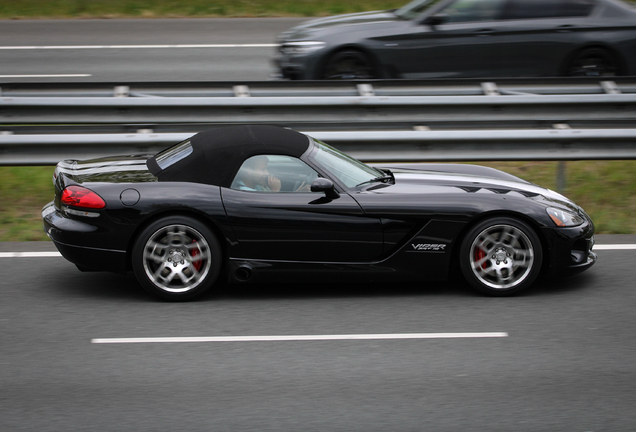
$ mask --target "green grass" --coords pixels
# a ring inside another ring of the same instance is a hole
[[[0,241],[26,241],[45,240],[49,238],[43,233],[40,211],[45,204],[53,199],[54,189],[52,181],[54,167],[0,167]]]
[[[18,19],[23,18],[146,18],[173,17],[251,17],[274,16],[324,16],[347,13],[398,8],[408,2],[404,0],[225,0],[0,0],[0,18]]]
[[[238,0],[0,0],[0,19],[68,18],[159,18],[182,17],[274,17],[288,16],[305,17],[325,16],[366,11],[394,9],[405,5],[409,0]],[[634,3],[636,0],[627,0]]]
[[[406,4],[409,0],[239,0],[0,0],[0,19],[67,18],[155,18],[178,17],[255,17],[294,16],[303,17],[326,16],[347,13],[398,8]]]
[[[598,233],[626,234],[636,234],[636,170],[636,161],[583,161],[581,162],[567,162],[567,187],[564,193],[585,209],[595,222]],[[48,240],[42,230],[40,211],[45,204],[52,200],[54,191],[51,179],[54,167],[0,167],[0,241],[21,241]],[[483,163],[479,164],[500,169],[551,189],[556,189],[557,162],[499,162]]]

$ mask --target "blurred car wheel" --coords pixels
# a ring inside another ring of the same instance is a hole
[[[143,230],[133,248],[132,263],[135,275],[145,290],[166,300],[175,301],[189,300],[206,292],[213,286],[219,274],[221,266],[221,249],[215,236],[209,228],[195,219],[183,216],[170,216],[155,221]]]
[[[485,294],[493,296],[506,296],[515,294],[529,287],[537,277],[540,271],[543,257],[541,244],[535,232],[526,224],[516,219],[499,217],[485,220],[472,228],[462,242],[460,253],[460,266],[466,280],[476,289]]]
[[[569,76],[613,76],[620,75],[620,70],[618,62],[613,54],[606,50],[601,48],[591,48],[583,50],[576,54],[570,63],[566,74]]]
[[[344,50],[335,54],[328,59],[323,70],[322,79],[342,80],[361,79],[371,79],[380,78],[379,74],[370,58],[362,52],[355,50]]]

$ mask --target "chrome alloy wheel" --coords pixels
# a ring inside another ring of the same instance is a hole
[[[476,236],[470,247],[470,266],[477,279],[486,286],[496,289],[506,289],[514,287],[522,283],[528,276],[533,268],[535,253],[532,243],[526,234],[520,229],[514,226],[501,224],[491,226],[485,229]]]
[[[160,289],[172,293],[184,293],[197,287],[206,277],[211,267],[211,257],[210,248],[204,236],[193,228],[183,225],[168,225],[157,230],[145,243],[143,251],[143,267],[149,280]]]

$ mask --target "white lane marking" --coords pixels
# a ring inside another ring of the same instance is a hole
[[[0,252],[0,258],[31,258],[54,257],[61,257],[61,254],[58,252]],[[597,244],[593,246],[593,250],[636,250],[636,244],[617,244],[605,245]]]
[[[80,77],[91,77],[93,74],[33,74],[31,75],[0,75],[0,78],[59,78]]]
[[[604,245],[596,244],[593,246],[593,250],[636,250],[636,244],[620,244]]]
[[[58,252],[0,252],[0,258],[32,258],[53,257],[61,257],[61,254]]]
[[[0,46],[0,50],[61,50],[94,49],[163,49],[186,48],[270,48],[277,47],[279,44],[162,44],[158,45],[85,45],[53,46]]]
[[[414,333],[392,334],[359,334],[337,335],[300,335],[278,336],[228,336],[206,337],[157,337],[135,338],[114,338],[92,339],[90,343],[99,344],[119,344],[142,343],[167,343],[198,342],[255,342],[278,341],[314,341],[337,340],[370,340],[423,339],[469,338],[481,338],[508,337],[508,334],[504,332],[484,332],[480,333]]]

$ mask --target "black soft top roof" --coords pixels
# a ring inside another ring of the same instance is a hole
[[[158,164],[155,156],[148,159],[146,164],[152,174],[162,181],[192,182],[229,187],[233,179],[243,162],[252,156],[266,154],[285,155],[299,157],[309,148],[310,142],[309,137],[300,133],[279,127],[262,125],[241,125],[221,127],[199,133],[190,138],[193,153],[163,169]]]

